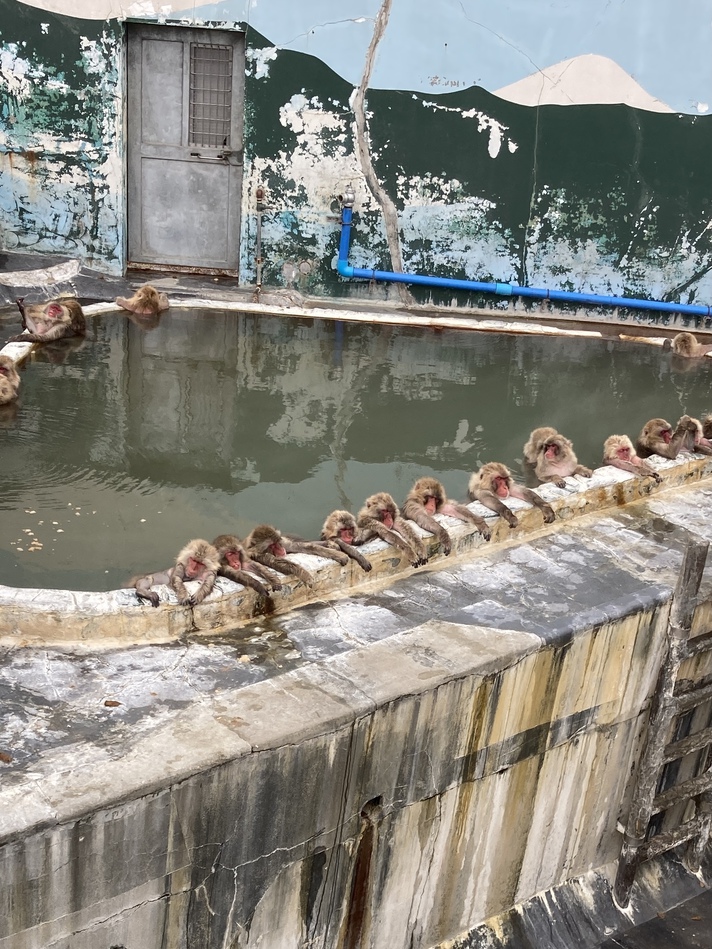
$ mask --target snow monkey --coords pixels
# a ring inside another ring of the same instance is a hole
[[[712,344],[706,344],[698,343],[694,335],[689,332],[681,332],[672,339],[672,352],[676,355],[685,358],[696,358],[701,357],[712,351]]]
[[[491,532],[484,518],[473,513],[463,504],[454,503],[448,500],[443,485],[434,477],[422,477],[415,482],[402,507],[403,517],[414,522],[436,536],[445,555],[449,555],[452,546],[450,537],[446,529],[434,519],[433,515],[438,514],[448,515],[474,525],[486,541],[490,540]]]
[[[253,589],[262,596],[268,597],[271,590],[281,590],[280,580],[266,568],[250,558],[239,538],[234,535],[223,534],[214,539],[213,544],[218,553],[220,564],[218,574],[245,586]]]
[[[550,427],[543,427],[533,430],[523,449],[525,460],[534,467],[537,478],[542,482],[552,482],[562,489],[566,486],[564,478],[568,476],[581,475],[588,478],[592,476],[592,470],[579,464],[573,449],[572,442]]]
[[[272,526],[263,524],[255,527],[245,540],[245,548],[251,560],[284,574],[293,576],[302,581],[308,586],[313,586],[314,577],[302,567],[286,558],[289,542],[283,538],[281,532]]]
[[[646,423],[638,436],[635,446],[636,452],[639,457],[644,459],[656,454],[669,459],[675,459],[684,447],[687,433],[691,433],[694,438],[698,423],[687,415],[683,415],[678,422],[674,433],[671,425],[663,418],[653,418]]]
[[[41,343],[54,341],[67,337],[86,335],[86,326],[84,314],[81,306],[75,297],[61,297],[43,304],[24,305],[24,298],[20,298],[16,301],[21,314],[24,333],[10,338],[7,342],[28,342]]]
[[[426,549],[420,538],[400,514],[399,510],[391,496],[383,491],[367,498],[357,517],[358,533],[355,538],[355,543],[361,544],[377,536],[389,545],[399,548],[408,558],[411,565],[416,567],[427,562],[428,556]]]
[[[321,535],[322,540],[325,544],[341,551],[356,562],[365,572],[370,572],[372,568],[371,564],[353,545],[358,532],[356,520],[350,512],[342,510],[334,510],[326,519],[322,528]]]
[[[114,300],[121,308],[140,316],[154,316],[170,307],[167,294],[158,292],[153,286],[146,284],[136,290],[131,298],[118,297]]]
[[[13,360],[6,355],[0,355],[0,405],[4,405],[13,401],[17,398],[20,381],[20,377]]]
[[[545,523],[552,523],[555,519],[555,511],[536,492],[515,483],[509,470],[503,463],[491,462],[484,465],[471,476],[468,488],[468,495],[471,500],[476,500],[505,519],[511,528],[518,527],[519,520],[503,501],[510,497],[523,500],[540,509]]]
[[[702,425],[698,419],[690,418],[690,423],[684,437],[681,447],[681,451],[686,451],[699,453],[705,455],[712,455],[712,443],[704,434]]]
[[[147,599],[154,608],[159,606],[159,595],[150,587],[161,584],[171,585],[181,605],[193,607],[201,603],[213,589],[220,565],[218,553],[214,546],[202,539],[193,539],[179,552],[174,566],[159,572],[136,576],[126,584],[127,588],[134,587],[139,599]],[[189,594],[184,585],[184,581],[200,581],[200,585],[194,594]]]
[[[661,476],[635,453],[634,447],[629,437],[625,435],[612,435],[604,441],[603,452],[603,464],[613,466],[625,471],[644,477],[651,477],[659,484],[662,480]]]

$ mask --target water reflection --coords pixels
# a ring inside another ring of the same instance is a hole
[[[175,309],[148,332],[117,315],[91,321],[88,339],[63,355],[39,353],[22,373],[21,403],[14,418],[0,419],[3,466],[0,502],[4,527],[0,552],[0,581],[14,585],[96,589],[114,589],[133,571],[167,566],[178,548],[192,535],[210,538],[228,529],[243,535],[263,519],[306,536],[317,536],[325,514],[337,506],[354,510],[374,490],[388,490],[401,500],[417,475],[435,472],[454,498],[464,499],[469,472],[487,460],[501,460],[518,470],[523,444],[533,426],[551,424],[573,439],[581,463],[598,465],[604,439],[613,432],[635,435],[649,417],[660,415],[675,421],[684,410],[699,416],[712,407],[710,360],[677,371],[669,355],[645,344],[380,327]]]

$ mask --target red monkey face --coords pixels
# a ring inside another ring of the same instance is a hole
[[[558,446],[554,443],[548,443],[545,447],[544,453],[545,457],[549,460],[554,460],[558,457],[559,451]]]
[[[281,542],[276,542],[270,545],[270,550],[274,557],[285,557],[287,552],[285,548]]]
[[[225,556],[228,563],[232,568],[238,570],[243,568],[242,559],[238,551],[234,550],[229,550],[231,551],[226,552]]]
[[[627,461],[631,461],[631,451],[629,447],[619,447],[616,453],[620,460]]]
[[[197,579],[204,569],[204,564],[193,557],[189,557],[185,569],[185,577],[190,580],[190,579]]]
[[[507,498],[510,492],[509,487],[509,479],[502,476],[498,476],[494,478],[494,491],[497,496],[503,498]]]
[[[354,530],[350,527],[344,527],[339,529],[338,534],[339,538],[344,542],[348,544],[353,544],[354,538]]]
[[[424,508],[427,514],[431,515],[431,516],[435,514],[437,509],[437,498],[431,495],[427,495],[424,502]]]
[[[46,317],[50,319],[56,319],[62,316],[63,312],[63,307],[60,305],[55,303],[50,305],[46,308],[45,313]]]
[[[660,431],[660,435],[666,444],[670,444],[672,436],[672,429],[663,429]]]
[[[392,514],[389,510],[385,509],[381,509],[378,513],[379,513],[379,519],[387,528],[392,529],[394,525],[394,518]]]

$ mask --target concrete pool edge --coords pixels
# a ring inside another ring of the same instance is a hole
[[[660,485],[608,466],[596,469],[591,479],[569,477],[563,490],[550,483],[536,490],[556,510],[556,522],[544,526],[540,512],[520,501],[510,502],[521,523],[514,530],[475,501],[468,507],[487,518],[493,535],[489,543],[463,522],[439,517],[452,536],[453,551],[449,558],[441,554],[435,537],[415,527],[428,546],[431,558],[427,567],[411,568],[394,549],[375,539],[362,548],[374,569],[367,575],[352,561],[344,568],[331,561],[306,555],[290,555],[316,576],[313,588],[287,578],[281,591],[273,594],[275,616],[307,603],[328,600],[385,584],[397,578],[443,566],[463,556],[490,552],[494,547],[508,543],[521,543],[531,536],[554,533],[561,524],[590,513],[607,511],[712,476],[712,458],[686,455],[682,460],[651,459],[662,478]],[[187,634],[208,634],[217,629],[245,625],[263,612],[254,592],[220,577],[215,590],[198,608],[181,607],[168,587],[157,587],[162,601],[158,609],[139,604],[133,590],[98,592],[19,588],[0,585],[0,646],[76,645],[95,648],[113,648],[119,645],[174,642]]]

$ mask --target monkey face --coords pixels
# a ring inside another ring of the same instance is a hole
[[[560,451],[560,447],[558,443],[554,441],[548,441],[544,446],[544,457],[550,460],[556,460],[558,457]]]
[[[241,552],[233,548],[225,552],[224,557],[230,567],[236,570],[242,569],[243,565],[242,555]]]
[[[432,516],[436,513],[438,504],[438,500],[435,496],[431,495],[426,495],[424,499],[423,505],[426,513]]]
[[[348,544],[353,544],[354,540],[354,530],[353,526],[344,526],[339,528],[338,533],[339,539]]]
[[[616,450],[616,454],[619,459],[625,461],[631,461],[631,450],[629,446],[621,446]]]
[[[286,556],[287,552],[280,540],[273,542],[269,547],[269,549],[273,556],[282,558]]]
[[[196,579],[202,574],[205,569],[205,565],[200,561],[193,557],[189,557],[185,567],[185,578],[189,580]]]
[[[664,444],[670,444],[672,436],[672,428],[661,428],[658,433],[660,438],[666,443]]]
[[[394,526],[394,513],[388,508],[379,508],[377,512],[377,517],[387,528],[392,529]]]
[[[510,493],[510,479],[503,476],[497,476],[493,478],[493,488],[496,495],[501,498],[507,498]]]

